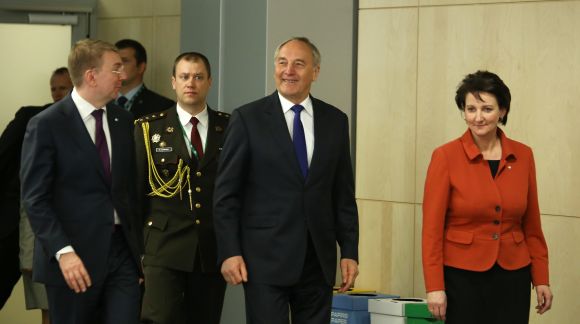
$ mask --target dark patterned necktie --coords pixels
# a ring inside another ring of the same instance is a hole
[[[103,109],[97,109],[91,113],[94,117],[96,121],[95,128],[95,144],[102,164],[104,168],[106,180],[110,183],[111,181],[111,176],[110,157],[107,142],[103,128],[102,120],[103,116]]]
[[[303,177],[306,178],[308,173],[308,165],[306,143],[305,139],[305,135],[303,125],[300,118],[300,113],[305,108],[300,105],[295,105],[290,109],[294,111],[293,128],[293,134],[292,138],[296,154],[300,167]]]

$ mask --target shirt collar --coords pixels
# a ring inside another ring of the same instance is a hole
[[[129,91],[127,93],[123,94],[120,92],[118,98],[122,96],[126,97],[128,101],[131,100],[144,85],[142,82],[141,84],[140,84]]]
[[[80,114],[82,119],[84,120],[95,110],[99,109],[103,109],[103,110],[106,115],[106,106],[100,107],[95,107],[83,98],[80,95],[77,91],[75,87],[71,93],[71,97],[77,108]]]
[[[474,160],[482,155],[479,149],[474,141],[470,130],[468,128],[460,139],[463,146],[465,152],[470,160]],[[514,159],[516,158],[516,154],[513,147],[512,142],[498,126],[497,131],[497,135],[499,136],[502,147],[502,160]]]
[[[196,117],[201,125],[207,127],[208,125],[208,109],[207,104],[201,112],[194,116],[192,116],[189,112],[185,111],[177,102],[177,109],[176,107],[177,112],[181,125],[185,127],[190,121],[191,117]]]
[[[278,92],[279,99],[283,110],[283,113],[286,114],[295,104],[290,101],[284,97]],[[310,115],[311,116],[313,116],[313,107],[311,99],[309,95],[306,99],[299,104],[300,105],[304,107],[304,111]]]

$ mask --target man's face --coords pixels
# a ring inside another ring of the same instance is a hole
[[[51,95],[54,102],[59,101],[72,91],[73,86],[72,82],[68,73],[64,73],[62,74],[55,74],[51,77],[50,82]]]
[[[146,66],[146,63],[137,64],[137,61],[135,55],[135,50],[132,48],[125,48],[118,51],[123,63],[125,72],[127,76],[123,82],[123,86],[129,86],[133,87],[143,82],[142,81]]]
[[[124,71],[124,67],[120,55],[117,53],[112,51],[108,51],[103,54],[101,67],[93,69],[93,77],[90,83],[95,92],[97,97],[107,102],[116,98],[122,85],[122,81],[126,79],[126,75]]]
[[[274,75],[278,92],[287,99],[296,104],[302,102],[309,94],[312,82],[316,81],[319,71],[319,66],[314,66],[314,61],[312,51],[307,44],[297,40],[293,40],[285,44],[280,50],[278,55],[275,59],[275,70]]]
[[[172,84],[173,88],[176,92],[178,104],[185,109],[193,109],[199,111],[205,107],[207,95],[211,86],[212,81],[202,60],[192,61],[182,60],[176,64],[175,75],[172,79]]]

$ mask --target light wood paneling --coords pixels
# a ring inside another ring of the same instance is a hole
[[[532,291],[530,319],[530,324],[549,323],[577,323],[580,318],[580,309],[578,299],[578,287],[580,287],[580,246],[576,240],[580,235],[580,219],[572,217],[566,217],[542,215],[542,226],[547,243],[549,252],[550,268],[550,284],[554,297],[553,309],[541,316],[535,313],[534,308],[537,304],[535,291]]]
[[[178,16],[181,14],[181,0],[152,0],[153,9],[153,13],[157,16],[165,16],[169,15]]]
[[[159,93],[174,100],[176,96],[174,91],[171,86],[171,79],[173,63],[175,59],[180,53],[180,16],[169,17],[157,17],[154,19],[155,43],[156,45],[152,54],[152,62],[156,63],[151,67],[153,75],[155,75],[152,85]]]
[[[414,205],[400,204],[362,200],[358,200],[360,227],[359,261],[360,273],[356,283],[356,288],[371,289],[386,293],[408,296],[412,294],[413,276],[413,264],[409,261],[413,256],[414,234]]]
[[[123,1],[115,0],[97,0],[97,7],[99,18],[107,18],[130,17],[145,17],[154,15],[153,6],[153,0],[121,0]],[[169,2],[173,2],[176,0],[172,0]]]
[[[407,7],[415,7],[419,4],[419,0],[359,0],[359,9],[382,8],[386,8]]]
[[[435,147],[461,135],[466,128],[454,104],[453,97],[457,85],[464,75],[480,69],[486,69],[498,73],[510,88],[512,93],[512,108],[508,124],[504,129],[509,136],[533,147],[536,159],[541,211],[546,214],[579,216],[580,204],[576,191],[580,186],[580,171],[576,166],[580,156],[580,128],[569,122],[580,120],[580,110],[576,109],[574,94],[580,86],[580,41],[575,32],[580,28],[580,2],[536,2],[509,4],[420,8],[419,64],[417,113],[418,117],[417,160],[417,202],[421,202],[424,179],[431,152]]]
[[[414,256],[413,263],[414,261],[413,274],[413,296],[418,297],[425,298],[426,296],[424,281],[423,271],[422,266],[422,205],[418,203],[415,207],[415,220],[414,237]]]
[[[414,172],[415,148],[416,66],[417,9],[401,9],[361,11],[360,16],[358,69],[357,154],[357,198],[404,202],[412,202],[415,194]]]
[[[424,6],[438,6],[459,5],[463,5],[486,4],[507,3],[520,2],[535,2],[558,1],[562,0],[516,0],[518,1],[510,0],[419,0],[419,5]]]

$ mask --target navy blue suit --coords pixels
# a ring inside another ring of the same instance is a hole
[[[336,108],[322,101],[311,97],[314,117],[314,147],[312,159],[306,179],[302,175],[277,92],[269,96],[243,106],[233,111],[225,136],[224,144],[220,159],[214,199],[214,220],[218,246],[218,259],[220,264],[231,256],[243,256],[248,272],[248,282],[246,286],[246,307],[248,314],[256,310],[260,313],[270,312],[265,321],[270,323],[287,322],[288,316],[279,313],[288,311],[288,306],[282,303],[279,311],[265,307],[260,298],[269,287],[254,295],[248,291],[249,284],[270,287],[291,287],[296,290],[316,285],[321,287],[319,292],[328,298],[322,304],[330,306],[331,288],[335,280],[337,255],[336,246],[338,241],[342,258],[358,260],[358,217],[354,193],[354,185],[349,146],[349,129],[347,116]],[[317,303],[303,298],[304,308],[317,308]],[[327,314],[322,314],[320,322],[328,322],[330,318],[330,308]]]
[[[137,304],[136,314],[138,316],[139,290],[137,285],[136,295],[119,297],[119,280],[131,283],[138,280],[139,259],[142,251],[141,226],[136,220],[133,209],[135,197],[134,179],[133,118],[130,113],[115,105],[109,104],[106,109],[112,150],[111,155],[112,180],[110,185],[105,176],[104,169],[94,144],[70,95],[64,98],[30,120],[23,144],[21,170],[22,202],[29,216],[31,225],[36,237],[33,270],[33,279],[46,284],[51,310],[51,317],[68,316],[64,312],[76,312],[80,314],[71,322],[82,323],[92,316],[94,303],[104,308],[105,323],[115,321],[110,312],[118,312],[121,320]],[[92,280],[92,287],[85,293],[71,296],[55,256],[56,252],[68,245],[72,246],[83,262]],[[114,209],[120,218],[122,225],[115,236],[113,218]],[[65,301],[73,303],[62,309],[52,306]],[[123,254],[123,261],[114,259]]]

